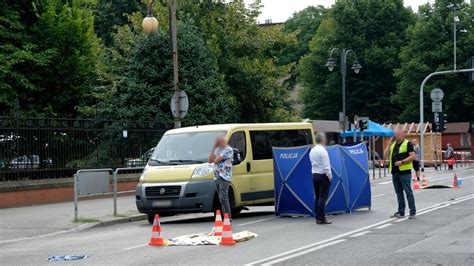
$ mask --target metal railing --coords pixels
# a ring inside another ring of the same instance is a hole
[[[157,144],[159,140],[166,130],[172,127],[172,125],[161,124],[154,121],[126,121],[91,119],[52,118],[28,118],[0,116],[0,181],[72,177],[78,169],[100,168],[135,167],[144,166],[147,160],[146,156],[148,151]]]
[[[100,195],[113,195],[113,215],[117,217],[117,203],[118,187],[117,176],[120,174],[124,174],[139,173],[143,172],[144,167],[136,167],[134,168],[117,168],[114,172],[112,168],[98,169],[84,169],[78,170],[74,176],[74,221],[78,223],[79,217],[78,204],[79,198]],[[112,183],[112,191],[110,191],[110,183]]]

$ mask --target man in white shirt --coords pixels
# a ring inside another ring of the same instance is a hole
[[[318,133],[316,136],[316,144],[311,150],[309,155],[312,167],[313,180],[313,184],[315,193],[315,199],[316,221],[317,224],[331,224],[332,222],[327,220],[325,216],[325,207],[328,197],[330,184],[332,179],[332,175],[330,163],[329,156],[325,147],[327,143],[326,135],[323,133]]]

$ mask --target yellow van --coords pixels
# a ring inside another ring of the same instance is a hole
[[[217,135],[221,134],[225,136],[229,144],[234,150],[234,157],[233,174],[229,191],[230,201],[233,214],[238,214],[244,206],[272,204],[274,200],[274,185],[272,151],[272,146],[283,147],[288,147],[314,144],[314,136],[312,127],[310,123],[263,123],[261,124],[231,124],[196,126],[169,130],[163,136],[154,150],[139,180],[136,190],[136,206],[140,212],[148,214],[148,219],[151,224],[155,213],[185,213],[210,212],[219,208],[220,204],[216,192],[213,169],[207,162]]]

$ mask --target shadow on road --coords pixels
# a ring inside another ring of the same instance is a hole
[[[203,214],[194,214],[196,215],[188,214],[171,216],[167,217],[161,221],[161,224],[177,224],[200,223],[208,223],[214,221],[214,215],[211,213],[207,213]],[[272,211],[251,211],[247,212],[245,211],[239,214],[240,215],[232,220],[237,221],[244,218],[249,218],[263,216],[273,215],[275,213]],[[140,224],[140,226],[147,226],[145,227],[152,226],[147,223],[145,224]]]

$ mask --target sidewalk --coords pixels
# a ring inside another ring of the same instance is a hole
[[[0,243],[28,237],[34,237],[42,235],[54,233],[97,225],[102,222],[117,222],[126,219],[145,219],[144,215],[138,213],[135,204],[135,196],[128,195],[117,197],[118,214],[115,218],[113,215],[113,198],[92,199],[94,200],[79,199],[78,210],[80,220],[77,224],[73,222],[74,216],[74,203],[72,202],[49,204],[15,208],[0,209]]]

